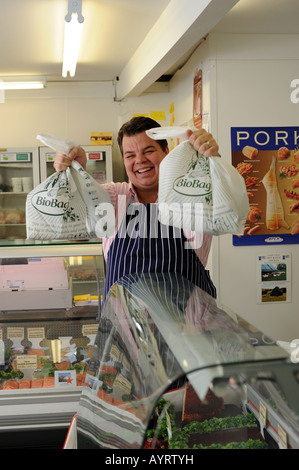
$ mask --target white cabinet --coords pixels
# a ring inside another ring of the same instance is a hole
[[[112,146],[92,146],[82,145],[87,155],[87,172],[100,183],[109,182],[113,180],[112,159]],[[40,179],[43,181],[54,172],[53,163],[55,155],[55,152],[47,147],[39,147],[40,171]]]
[[[38,184],[40,180],[39,163],[39,153],[38,148],[9,148],[0,150],[0,239],[13,240],[26,238],[25,211],[26,196],[31,189]]]

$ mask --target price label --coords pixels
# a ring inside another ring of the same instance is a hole
[[[118,374],[115,380],[114,381],[113,387],[116,388],[118,387],[126,393],[130,393],[131,391],[132,386],[130,382],[121,374]]]
[[[45,329],[42,327],[38,327],[40,328],[34,327],[36,328],[28,328],[27,331],[27,336],[29,340],[32,339],[42,338],[42,340],[45,336]]]
[[[82,332],[83,336],[87,336],[88,337],[89,335],[93,335],[97,334],[98,328],[98,324],[87,324],[82,326]]]
[[[288,440],[286,431],[282,428],[282,427],[278,422],[278,443],[280,448],[283,449],[287,449],[288,447]]]
[[[7,330],[7,335],[8,339],[19,338],[24,338],[24,328],[22,327],[8,327]]]
[[[263,402],[260,402],[259,404],[260,420],[264,426],[266,426],[267,416],[267,409]]]
[[[18,370],[29,369],[37,369],[37,356],[33,355],[19,355],[21,356],[17,356],[17,368]]]

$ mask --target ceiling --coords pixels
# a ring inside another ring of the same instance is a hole
[[[150,47],[142,49],[146,39],[159,25],[164,26],[160,16],[164,14],[165,37],[170,35],[172,29],[177,29],[179,25],[178,19],[172,17],[173,9],[168,9],[180,4],[191,10],[197,4],[213,4],[214,23],[205,20],[205,27],[196,23],[196,34],[190,34],[191,28],[185,31],[172,47],[172,54],[168,56],[168,60],[157,59],[158,66],[156,74],[149,78],[154,81],[162,75],[173,74],[191,54],[203,36],[210,31],[241,33],[299,33],[299,0],[137,0],[82,0],[82,12],[84,19],[82,38],[76,74],[73,81],[110,81],[121,75],[123,70],[128,66],[137,49],[141,50],[144,61],[149,60],[152,52]],[[0,77],[10,75],[42,75],[47,77],[47,81],[66,81],[61,77],[63,49],[64,21],[68,6],[68,0],[0,0],[1,21],[0,38],[1,44]],[[169,25],[165,29],[165,18],[169,17]],[[177,48],[180,41],[181,47]]]
[[[120,73],[122,69],[169,2],[169,0],[82,0],[82,12],[84,19],[79,58],[75,80],[111,80]],[[64,19],[68,10],[68,0],[0,0],[1,23],[0,34],[1,51],[0,70],[0,76],[7,75],[45,75],[49,81],[61,80],[63,51],[64,25]]]
[[[299,34],[299,4],[298,0],[239,0],[235,7],[218,23],[214,30],[218,32],[233,33],[266,34]]]

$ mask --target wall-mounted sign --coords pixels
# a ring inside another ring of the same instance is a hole
[[[202,70],[197,68],[194,74],[193,85],[193,124],[195,127],[200,129],[202,126]]]
[[[240,127],[232,127],[231,132],[232,163],[245,180],[250,206],[244,236],[233,236],[233,245],[260,245],[283,244],[299,244],[299,127],[267,127],[263,128],[253,127],[248,128]]]
[[[277,253],[273,254],[258,255],[257,260],[257,303],[265,304],[277,302],[282,303],[291,301],[291,255],[286,253],[281,254]]]

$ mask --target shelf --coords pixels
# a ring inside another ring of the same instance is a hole
[[[57,257],[77,256],[102,255],[102,244],[99,240],[84,242],[78,242],[72,243],[68,241],[51,241],[47,242],[27,240],[22,240],[18,239],[17,242],[13,240],[0,240],[0,258],[14,258],[54,257],[59,256]]]
[[[2,192],[4,191],[0,192],[0,196],[3,195],[3,196],[10,195],[14,196],[18,195],[17,196],[21,195],[23,196],[27,196],[28,192],[14,192],[8,191],[10,192]]]
[[[17,168],[21,169],[28,168],[32,168],[32,163],[30,162],[26,162],[18,163],[14,161],[10,162],[0,162],[0,168],[11,168],[15,169]]]
[[[1,391],[1,399],[0,428],[1,432],[6,430],[21,429],[38,429],[51,427],[68,426],[77,409],[80,396],[83,387],[76,387],[76,388],[65,390],[50,389],[24,390],[21,391],[17,390]]]

